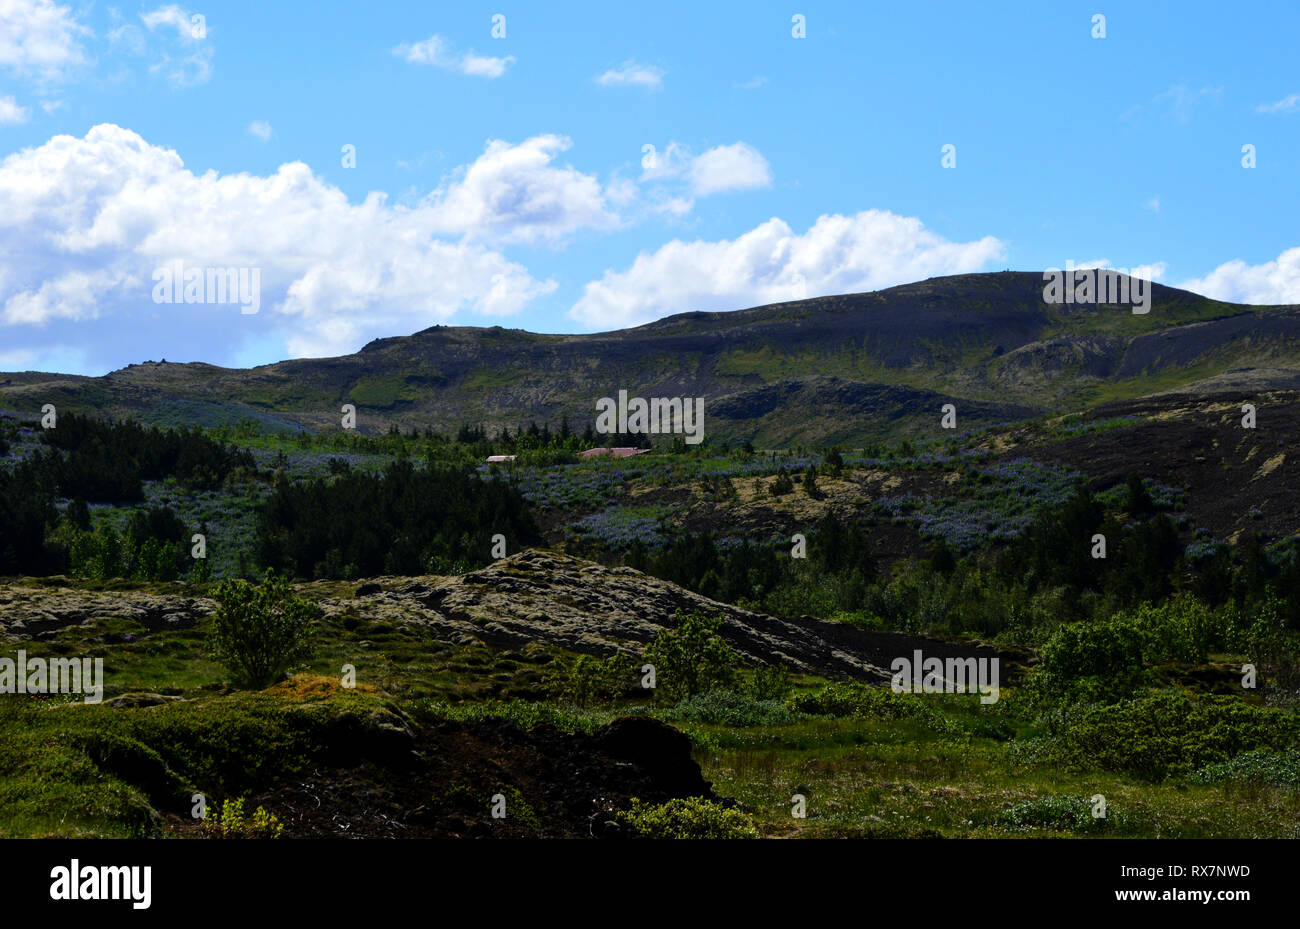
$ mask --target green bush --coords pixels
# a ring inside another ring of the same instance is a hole
[[[783,700],[792,688],[788,669],[778,665],[758,665],[753,668],[749,675],[746,688],[746,694],[756,700]]]
[[[1016,831],[1026,831],[1042,829],[1083,834],[1093,834],[1102,832],[1115,825],[1120,819],[1113,808],[1107,808],[1105,817],[1094,817],[1092,800],[1081,796],[1047,796],[1024,801],[1000,812],[997,817],[997,824],[1006,829]]]
[[[581,707],[609,702],[641,692],[639,668],[630,656],[621,653],[604,659],[582,654],[573,662],[554,662],[544,675],[544,685],[549,695],[557,701]]]
[[[703,798],[672,799],[664,804],[652,805],[634,799],[631,809],[614,813],[614,818],[634,836],[648,838],[671,839],[743,839],[758,838],[759,834],[750,817],[742,812]]]
[[[1146,631],[1152,638],[1150,658],[1203,663],[1211,649],[1226,645],[1229,633],[1215,613],[1193,596],[1178,595],[1158,605],[1146,603],[1122,615],[1122,619],[1131,620],[1132,624]]]
[[[209,647],[213,657],[229,669],[239,684],[256,688],[265,687],[281,679],[292,664],[310,656],[309,641],[312,620],[320,614],[319,608],[309,601],[295,597],[291,583],[269,568],[263,581],[258,587],[241,580],[225,581],[217,586],[214,596],[219,605],[212,618]]]
[[[892,719],[927,717],[934,714],[934,709],[923,702],[924,698],[895,693],[887,688],[847,682],[834,682],[814,692],[795,694],[786,702],[789,708],[799,713],[837,717],[858,717]]]
[[[412,708],[421,719],[437,721],[475,722],[505,720],[526,731],[544,725],[567,731],[593,734],[610,721],[611,715],[607,712],[591,711],[515,699],[503,701],[449,703],[427,699],[416,703]]]
[[[238,799],[227,799],[215,810],[209,810],[201,822],[201,828],[205,837],[226,839],[233,838],[280,838],[283,827],[279,819],[259,805],[250,818],[245,812],[245,802],[243,798]]]
[[[1076,769],[1096,768],[1130,774],[1153,781],[1190,774],[1206,766],[1230,760],[1247,752],[1264,749],[1278,751],[1300,747],[1300,718],[1279,709],[1254,707],[1234,697],[1214,696],[1194,698],[1182,693],[1164,693],[1112,706],[1076,705],[1063,709],[1049,719],[1048,736],[1019,745],[1016,752],[1030,762],[1057,764]]]
[[[1111,703],[1132,694],[1147,681],[1146,664],[1149,656],[1157,650],[1154,637],[1134,620],[1124,616],[1117,616],[1109,620],[1071,624],[1060,627],[1049,639],[1040,652],[1041,664],[1034,674],[1030,688],[1049,700]]]
[[[668,715],[675,718],[705,723],[742,727],[766,725],[778,725],[791,722],[798,716],[782,701],[757,699],[727,690],[715,690],[689,697],[677,704]]]
[[[1192,776],[1191,780],[1198,783],[1216,783],[1226,781],[1269,785],[1287,788],[1300,787],[1300,750],[1289,749],[1281,752],[1260,750],[1245,753],[1225,762],[1219,762],[1203,767]]]
[[[722,617],[707,618],[699,614],[685,614],[679,611],[676,615],[677,625],[672,629],[660,630],[644,653],[645,662],[654,666],[657,693],[673,701],[716,689],[727,689],[735,679],[740,664],[738,655],[719,635],[724,622]]]

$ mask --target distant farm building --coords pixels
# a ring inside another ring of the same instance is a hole
[[[493,455],[487,457],[486,461],[490,463],[510,462],[516,460],[516,455]]]

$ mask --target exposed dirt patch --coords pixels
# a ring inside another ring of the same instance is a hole
[[[507,722],[443,723],[414,728],[416,753],[406,763],[382,764],[370,759],[352,766],[318,767],[275,788],[255,794],[247,800],[248,811],[263,805],[283,823],[285,837],[306,838],[608,837],[619,834],[608,811],[628,807],[634,797],[654,804],[678,797],[718,798],[691,757],[688,737],[665,724],[649,718],[624,717],[592,735],[565,733],[545,725],[526,732]],[[173,815],[169,822],[180,834],[197,835],[194,821]],[[504,819],[491,816],[496,795],[504,799]]]

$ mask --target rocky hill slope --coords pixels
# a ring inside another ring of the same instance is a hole
[[[885,683],[894,657],[911,657],[915,647],[934,657],[994,657],[995,651],[900,634],[870,632],[805,616],[793,622],[723,604],[627,567],[614,568],[533,548],[504,558],[481,570],[458,577],[384,578],[362,581],[351,596],[324,596],[321,585],[299,585],[302,593],[317,600],[327,619],[353,616],[420,629],[430,640],[458,644],[478,642],[498,647],[516,647],[540,641],[576,652],[606,656],[620,651],[637,656],[659,630],[675,626],[677,611],[724,617],[723,636],[747,661],[781,666],[796,672]],[[216,608],[211,599],[131,591],[100,592],[30,581],[0,587],[0,637],[15,642],[48,638],[67,626],[122,618],[140,623],[150,633],[191,627]]]
[[[0,406],[34,415],[48,401],[64,409],[91,409],[159,422],[213,424],[251,418],[280,429],[338,428],[341,404],[355,404],[362,432],[383,432],[391,423],[449,431],[466,422],[515,428],[532,420],[557,424],[566,417],[579,431],[594,420],[595,399],[627,390],[632,397],[705,397],[707,435],[723,441],[751,440],[763,445],[857,441],[932,432],[943,402],[957,404],[963,429],[1175,389],[1232,372],[1252,372],[1263,387],[1292,387],[1300,370],[1300,307],[1235,306],[1155,284],[1149,313],[1133,314],[1130,307],[1045,303],[1040,273],[1003,272],[938,278],[871,293],[831,296],[723,313],[682,313],[638,328],[586,335],[546,335],[517,330],[438,326],[408,336],[376,340],[352,356],[292,360],[241,371],[200,363],[142,363],[96,378],[30,373],[0,375]]]

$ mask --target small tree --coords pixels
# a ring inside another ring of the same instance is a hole
[[[1155,512],[1155,505],[1142,479],[1135,474],[1130,474],[1126,481],[1126,503],[1125,508],[1130,515],[1145,515]]]
[[[817,485],[817,474],[815,466],[810,465],[806,472],[803,474],[802,482],[805,492],[808,496],[815,499],[821,497],[822,495]]]
[[[844,468],[844,463],[842,455],[838,448],[832,447],[826,454],[824,458],[824,471],[829,475],[833,477],[840,477]]]
[[[644,653],[644,660],[655,667],[656,689],[670,699],[679,699],[712,690],[725,688],[735,680],[740,657],[719,635],[724,622],[722,617],[707,618],[697,613],[685,614],[678,611],[676,628],[660,630]]]
[[[209,646],[213,656],[230,670],[239,684],[262,689],[281,679],[290,666],[310,654],[308,643],[311,621],[319,615],[320,609],[309,601],[295,597],[288,577],[277,577],[272,569],[268,569],[262,583],[256,586],[242,580],[224,581],[217,586],[213,596],[220,605],[214,614]]]
[[[773,496],[781,496],[793,492],[794,486],[793,482],[787,473],[783,469],[780,470],[770,486],[770,491]]]

